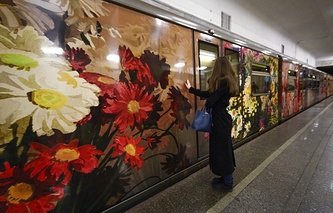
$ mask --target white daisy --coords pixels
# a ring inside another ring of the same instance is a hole
[[[26,1],[18,0],[13,0],[11,1],[2,1],[0,5],[0,18],[3,24],[11,28],[17,28],[24,25],[30,25],[34,27],[38,32],[42,33],[48,31],[46,30],[54,29],[55,25],[51,17],[49,17],[45,10],[61,15],[65,12],[60,9],[60,7],[54,4],[47,1],[39,0],[24,0]]]
[[[80,19],[78,18],[94,18],[108,15],[110,11],[104,6],[103,5],[103,1],[101,0],[51,0],[49,1],[60,7],[63,11],[67,11],[68,13],[68,17],[65,22],[69,25],[71,25],[75,23]]]
[[[84,79],[80,78],[77,72],[73,71],[44,72],[40,70],[39,75],[31,74],[24,77],[13,74],[8,74],[11,72],[4,72],[1,74],[7,82],[0,81],[0,126],[8,128],[17,121],[30,116],[32,120],[32,129],[38,136],[45,135],[50,135],[54,134],[54,129],[60,130],[63,133],[69,133],[76,130],[76,123],[90,113],[90,107],[99,105],[97,94],[100,90],[98,87],[85,81]],[[15,69],[4,66],[0,66],[0,70],[5,67],[7,69]]]

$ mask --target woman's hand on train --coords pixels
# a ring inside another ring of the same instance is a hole
[[[188,89],[192,88],[191,87],[191,85],[189,81],[189,80],[186,80],[185,85],[187,88]]]

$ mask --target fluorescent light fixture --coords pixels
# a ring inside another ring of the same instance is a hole
[[[119,55],[114,54],[110,54],[108,55],[107,55],[106,59],[113,62],[119,63],[120,62],[120,58]]]
[[[157,14],[157,16],[165,19],[171,20],[171,18],[160,14]]]
[[[162,20],[157,18],[155,18],[157,25],[160,26],[164,23],[166,23]]]
[[[200,37],[201,35],[204,39],[211,40],[212,36],[208,35],[204,33],[200,33]]]
[[[197,68],[199,69],[197,70],[203,70],[207,69],[207,66],[202,66]]]
[[[41,48],[44,53],[47,54],[55,54],[62,55],[64,51],[63,50],[62,48],[58,47],[43,47]]]
[[[240,46],[236,44],[232,44],[233,47],[236,48],[240,48]]]
[[[247,43],[238,39],[233,40],[237,43],[241,45],[245,45]]]
[[[188,25],[193,26],[191,27],[195,26],[199,26],[198,25],[190,21],[185,20],[180,18],[174,17],[175,20],[180,21],[177,23],[181,23],[185,25],[185,24]]]
[[[204,50],[200,50],[200,54],[199,52],[200,56],[212,57],[214,58],[217,56],[215,54]]]
[[[264,50],[261,52],[268,55],[272,53],[271,52],[266,50]]]
[[[175,64],[174,67],[180,68],[185,66],[185,63],[183,62],[179,62]]]

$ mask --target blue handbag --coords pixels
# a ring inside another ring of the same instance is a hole
[[[192,128],[197,131],[205,132],[209,132],[211,131],[212,123],[212,109],[207,110],[207,109],[205,106],[204,108],[200,110],[196,110],[196,111],[193,123],[192,122],[191,128]]]

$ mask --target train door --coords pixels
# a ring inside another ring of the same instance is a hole
[[[243,120],[242,114],[243,114],[242,98],[242,93],[244,88],[245,76],[241,71],[241,56],[240,58],[241,50],[241,46],[225,41],[223,41],[223,55],[228,58],[231,63],[234,72],[237,79],[238,93],[236,96],[231,98],[229,103],[228,110],[232,118],[232,130],[231,134],[234,145],[241,140],[246,133],[246,129]]]
[[[209,35],[202,33],[196,32],[194,33],[195,45],[195,64],[196,70],[195,68],[194,84],[195,88],[202,90],[208,90],[208,81],[211,75],[214,64],[216,58],[220,56],[221,47],[221,40]],[[208,144],[209,137],[209,133],[197,132],[197,148],[198,146],[197,153],[199,159],[208,156],[209,150],[209,142]],[[196,109],[201,109],[205,103],[205,99],[196,96],[195,104],[196,102]]]

